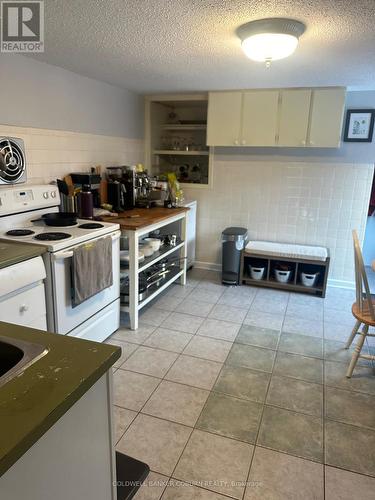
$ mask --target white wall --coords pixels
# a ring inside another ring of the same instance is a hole
[[[361,242],[364,237],[375,159],[375,142],[369,143],[342,143],[339,149],[317,148],[216,148],[213,159],[213,189],[185,188],[185,198],[198,200],[197,235],[197,257],[198,265],[218,267],[221,261],[220,233],[225,227],[233,225],[248,227],[250,238],[286,242],[323,245],[330,249],[331,257],[330,281],[334,284],[350,286],[354,280],[351,230],[357,228]],[[375,108],[375,91],[347,92],[346,108]]]
[[[40,62],[28,57],[12,54],[0,54],[0,123],[18,126],[62,130],[131,138],[143,138],[143,99],[138,95],[121,88],[91,79],[52,65]]]
[[[197,261],[204,266],[221,263],[220,233],[226,226],[242,226],[248,228],[250,239],[321,245],[329,247],[332,260],[330,279],[337,284],[347,284],[353,280],[353,261],[351,237],[351,230],[356,227],[362,240],[365,231],[367,205],[372,181],[373,164],[347,164],[296,162],[262,161],[231,159],[215,155],[213,189],[185,189],[185,195],[190,199],[198,199]]]
[[[139,139],[131,139],[124,137],[108,136],[73,132],[67,131],[17,127],[5,125],[0,125],[0,136],[10,136],[22,138],[25,142],[28,182],[35,184],[39,183],[44,184],[62,177],[72,172],[89,172],[90,168],[100,164],[104,167],[117,165],[134,164],[143,161],[143,141]]]
[[[143,100],[140,96],[117,87],[72,73],[61,68],[40,62],[25,56],[0,54],[0,135],[19,137],[25,141],[27,163],[28,183],[48,183],[71,172],[86,171],[99,164],[103,166],[138,163],[143,161]]]

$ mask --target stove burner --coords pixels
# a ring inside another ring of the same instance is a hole
[[[104,227],[104,225],[99,223],[85,223],[78,226],[78,227],[82,229],[98,229]]]
[[[25,229],[17,229],[13,230],[10,230],[6,232],[6,235],[11,236],[19,237],[23,236],[27,236],[35,234],[35,232],[31,230]]]
[[[45,241],[51,241],[62,240],[70,237],[70,234],[65,233],[61,232],[45,232],[47,233],[42,233],[35,236],[34,238],[38,240]]]

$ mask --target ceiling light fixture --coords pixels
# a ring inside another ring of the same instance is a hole
[[[236,32],[242,43],[242,49],[249,58],[255,61],[262,62],[266,62],[266,66],[269,67],[272,61],[287,57],[293,53],[297,47],[299,38],[304,32],[306,28],[303,23],[292,19],[282,18],[268,18],[249,22],[239,27]]]

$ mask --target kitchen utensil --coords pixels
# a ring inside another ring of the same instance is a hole
[[[140,302],[147,298],[148,293],[148,289],[152,286],[156,285],[160,285],[160,282],[164,280],[164,276],[161,276],[152,281],[148,282],[144,279],[139,279],[138,288],[138,302]],[[122,301],[123,303],[128,304],[129,302],[129,281],[126,277],[121,283],[120,290]]]
[[[152,246],[152,247],[155,253],[157,251],[160,249],[161,243],[160,239],[148,237],[141,240]]]
[[[72,226],[77,224],[77,214],[69,212],[58,212],[56,213],[52,213],[42,214],[41,218],[32,220],[34,222],[42,221],[48,226],[60,226],[58,227],[67,226]]]
[[[69,195],[69,190],[68,186],[64,180],[58,179],[57,180],[57,185],[60,193],[61,193],[67,196]]]
[[[69,196],[74,196],[74,184],[71,175],[68,175],[64,177],[64,180],[68,187],[68,192]]]
[[[140,250],[144,253],[145,257],[149,257],[153,255],[154,251],[153,247],[151,245],[147,244],[140,244],[139,247]]]
[[[120,253],[120,261],[125,263],[129,263],[129,250],[121,250]],[[145,256],[143,252],[139,250],[138,255],[138,261],[141,262],[144,260]]]

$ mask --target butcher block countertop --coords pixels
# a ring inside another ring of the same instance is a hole
[[[149,226],[188,211],[190,209],[186,207],[170,208],[172,209],[161,207],[155,207],[153,208],[136,208],[119,213],[119,215],[114,217],[104,217],[100,218],[105,222],[112,222],[120,224],[122,230],[132,230],[134,231],[145,228]]]

